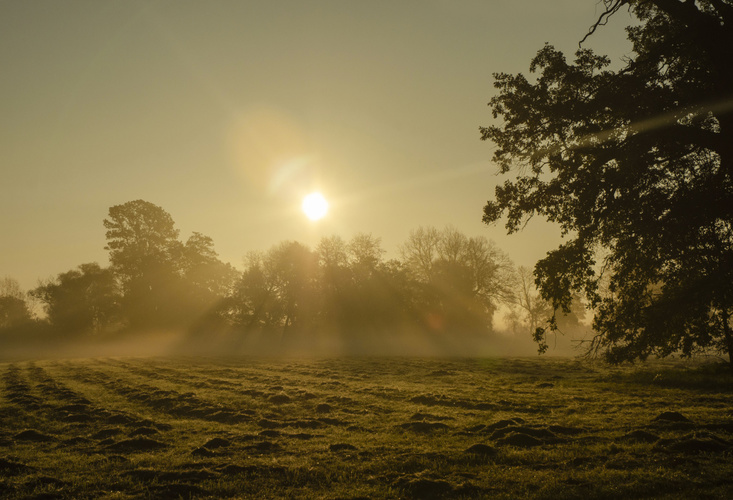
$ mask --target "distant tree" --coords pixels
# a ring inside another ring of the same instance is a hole
[[[235,286],[234,296],[230,305],[237,323],[248,330],[278,332],[284,337],[290,333],[307,331],[315,325],[319,309],[317,288],[318,258],[316,254],[302,244],[295,242],[283,242],[274,246],[265,253],[250,253],[245,270]]]
[[[123,293],[123,309],[133,327],[167,326],[180,323],[181,315],[185,313],[178,295],[181,283],[181,257],[183,246],[178,239],[179,233],[171,216],[166,211],[150,202],[136,200],[109,208],[109,218],[103,220],[105,228],[111,268],[120,281]]]
[[[19,282],[15,279],[9,276],[4,276],[6,277],[0,278],[0,296],[7,297],[12,297],[20,300],[24,300],[26,295],[23,291],[21,287]]]
[[[188,239],[181,249],[181,259],[180,264],[184,280],[193,293],[195,302],[201,307],[209,307],[215,302],[230,293],[235,282],[239,276],[238,271],[229,264],[221,261],[214,249],[214,244],[211,238],[195,231]]]
[[[319,281],[325,294],[337,296],[343,293],[351,284],[353,278],[349,260],[348,247],[345,241],[339,236],[334,236],[322,238],[316,248],[316,255],[318,267],[320,271]]]
[[[538,331],[542,332],[542,339],[535,338],[536,342],[542,341],[540,352],[545,352],[549,346],[546,341],[546,333],[542,328],[548,318],[554,316],[556,320],[556,328],[552,333],[567,336],[584,332],[584,326],[580,323],[585,317],[585,306],[578,295],[574,295],[570,310],[570,312],[554,311],[551,303],[543,299],[536,286],[532,269],[520,265],[517,269],[514,296],[509,309],[504,318],[509,324],[515,334],[520,332],[527,333],[534,338]],[[557,336],[554,344],[557,345]]]
[[[31,321],[32,317],[29,309],[25,301],[14,296],[2,295],[0,298],[0,331],[7,330],[19,327]]]
[[[492,317],[498,305],[511,297],[511,276],[512,264],[508,257],[491,242],[481,237],[469,238],[450,226],[441,231],[431,227],[420,227],[410,233],[401,250],[403,262],[412,275],[422,286],[419,301],[422,305],[429,325],[439,329],[458,329],[465,330],[490,329]]]
[[[441,238],[439,231],[433,227],[424,227],[422,226],[410,232],[406,241],[400,248],[400,253],[404,264],[413,274],[419,280],[426,283],[431,281],[435,263],[438,258],[438,248]]]
[[[17,280],[8,276],[6,276],[0,279],[0,331],[6,331],[13,330],[25,327],[33,320],[33,316],[27,302],[26,296]]]
[[[458,256],[458,261],[463,261],[470,271],[470,278],[473,292],[491,313],[501,304],[510,301],[513,293],[511,288],[513,271],[513,264],[509,256],[497,247],[495,243],[484,237],[471,237],[462,240],[462,249]]]
[[[182,310],[178,322],[192,334],[205,335],[228,328],[232,318],[231,298],[240,274],[233,266],[220,260],[211,238],[195,231],[180,249],[177,266],[181,275],[173,280],[178,282],[177,289],[172,291],[170,299],[176,301]]]
[[[320,305],[319,324],[332,334],[337,335],[352,348],[357,350],[372,342],[375,334],[388,335],[392,331],[401,329],[405,323],[404,307],[409,301],[405,294],[407,288],[399,280],[405,275],[397,272],[395,266],[383,262],[384,251],[380,238],[364,233],[358,233],[347,243],[337,236],[322,239],[317,248],[319,259],[319,277]]]
[[[553,312],[550,304],[541,297],[535,286],[532,270],[521,265],[517,270],[517,281],[514,304],[518,308],[519,314],[519,320],[527,329],[532,335],[540,327]]]
[[[112,328],[118,323],[119,305],[120,297],[114,276],[110,269],[101,268],[97,263],[80,264],[76,269],[64,273],[29,292],[43,303],[49,323],[55,330],[71,334],[96,334]]]
[[[543,298],[551,302],[553,309],[569,310],[575,293],[585,294],[596,311],[594,327],[598,334],[591,346],[591,352],[603,352],[610,361],[644,359],[650,355],[691,354],[701,349],[717,349],[728,354],[733,368],[733,336],[730,331],[733,308],[733,107],[733,3],[729,0],[603,0],[605,8],[591,33],[625,5],[641,22],[627,29],[634,53],[617,72],[609,70],[609,59],[582,48],[571,63],[549,44],[530,63],[530,72],[539,74],[532,82],[522,75],[496,74],[497,95],[490,100],[493,116],[502,120],[501,124],[481,128],[482,138],[496,143],[493,159],[504,174],[514,171],[517,177],[496,188],[495,198],[484,207],[484,222],[493,224],[506,214],[508,233],[518,231],[531,216],[538,215],[560,225],[567,241],[535,265],[535,276]],[[603,297],[598,292],[599,278],[609,274],[609,294]],[[543,345],[545,329],[538,329],[537,338]],[[558,326],[554,317],[549,319],[550,329]]]
[[[346,242],[339,236],[334,235],[329,237],[325,237],[320,240],[316,249],[319,265],[325,269],[336,269],[348,267],[348,251]]]
[[[235,285],[233,293],[228,302],[231,320],[234,324],[248,331],[272,330],[280,325],[283,314],[282,305],[277,295],[275,281],[271,274],[271,269],[266,265],[264,253],[258,252],[250,252],[246,259],[244,271]]]
[[[107,246],[105,247],[109,252],[110,261],[115,272],[126,283],[145,276],[153,267],[164,266],[175,269],[175,260],[181,250],[181,245],[178,239],[179,232],[171,216],[163,209],[149,202],[136,200],[109,208],[109,218],[103,221],[106,231]]]
[[[364,233],[357,233],[350,241],[348,245],[348,254],[351,265],[359,279],[365,279],[374,274],[382,263],[385,252],[381,245],[381,238],[375,237],[370,234]]]
[[[339,236],[323,237],[315,249],[318,260],[318,282],[321,295],[320,322],[321,326],[330,331],[339,330],[346,321],[347,312],[353,289],[353,273],[350,266],[347,243]]]
[[[390,274],[383,260],[384,250],[381,245],[381,239],[366,233],[357,233],[349,242],[347,246],[349,268],[352,280],[348,301],[347,313],[344,318],[344,324],[342,331],[351,333],[351,337],[360,337],[364,340],[376,332],[381,332],[396,327],[395,323],[399,320],[398,305],[405,300],[398,295],[393,281],[395,277]]]
[[[266,266],[269,268],[275,291],[282,306],[283,315],[282,324],[284,336],[292,331],[302,332],[312,328],[315,322],[318,310],[317,268],[318,262],[317,255],[305,246],[297,242],[284,242],[271,249],[267,256]]]

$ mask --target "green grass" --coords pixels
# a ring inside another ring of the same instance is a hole
[[[633,367],[613,367],[569,359],[468,359],[356,358],[311,359],[96,358],[90,359],[26,361],[0,364],[0,496],[4,498],[554,498],[730,498],[733,494],[733,383],[728,369],[711,364],[659,362]],[[660,414],[675,411],[690,421],[655,420]],[[640,441],[624,437],[635,430],[653,437]],[[466,451],[475,444],[484,444],[485,455]],[[510,432],[492,424],[513,419]]]

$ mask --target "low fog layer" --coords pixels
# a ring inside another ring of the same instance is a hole
[[[448,357],[501,357],[505,356],[534,357],[538,355],[537,346],[528,334],[520,335],[500,331],[480,336],[455,334],[448,336],[417,331],[375,334],[368,338],[313,336],[302,336],[285,341],[262,334],[244,335],[239,332],[215,333],[211,335],[192,337],[189,332],[150,331],[137,333],[129,332],[106,338],[87,337],[75,338],[46,337],[2,339],[0,359],[4,361],[28,359],[76,358],[130,356],[140,357],[161,356],[190,356],[235,357],[243,356],[278,357],[393,356]],[[550,356],[577,356],[584,353],[582,336],[559,335],[550,340],[550,347],[546,354]]]

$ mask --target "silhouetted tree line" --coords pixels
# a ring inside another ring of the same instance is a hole
[[[201,336],[221,331],[261,335],[280,340],[290,336],[329,335],[354,338],[407,330],[440,334],[485,334],[491,332],[494,313],[502,305],[523,304],[517,300],[517,274],[509,257],[484,237],[468,237],[453,228],[421,227],[411,232],[400,249],[400,259],[385,260],[379,237],[360,233],[347,242],[338,236],[324,237],[314,250],[294,241],[281,242],[266,251],[247,254],[243,272],[220,260],[211,238],[195,232],[183,243],[172,217],[163,209],[142,199],[111,207],[104,222],[110,266],[86,263],[39,284],[26,295],[12,278],[5,278],[0,285],[0,329],[7,334],[14,332],[42,331],[69,336],[107,336],[126,331],[183,330]],[[34,318],[27,299],[38,301],[45,309],[45,319]]]

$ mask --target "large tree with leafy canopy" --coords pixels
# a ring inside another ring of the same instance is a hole
[[[112,271],[119,280],[123,294],[122,307],[131,325],[135,327],[157,327],[170,325],[182,317],[183,311],[179,300],[181,287],[180,264],[183,246],[178,239],[179,232],[170,214],[160,207],[143,200],[135,200],[109,208],[109,217],[103,221],[106,230],[107,247]]]
[[[109,208],[109,217],[103,220],[112,271],[120,284],[123,295],[121,301],[122,311],[132,327],[190,327],[195,323],[201,324],[216,315],[217,303],[230,292],[239,273],[230,265],[219,260],[211,238],[195,231],[184,244],[178,239],[179,233],[170,214],[162,208],[144,200],[135,200]]]
[[[539,216],[559,225],[566,241],[535,265],[535,277],[543,297],[557,309],[569,309],[574,292],[583,292],[596,311],[594,326],[597,333],[590,350],[616,362],[679,352],[688,355],[711,348],[728,354],[733,369],[731,322],[733,311],[733,1],[729,0],[603,0],[603,13],[591,28],[589,36],[619,10],[627,7],[640,23],[626,29],[634,50],[621,69],[612,72],[609,59],[581,47],[572,63],[549,44],[540,50],[530,65],[531,79],[521,75],[495,74],[497,93],[489,104],[499,124],[481,128],[482,139],[495,142],[494,160],[503,174],[513,173],[484,208],[484,222],[491,224],[505,216],[508,233],[519,231],[530,217]],[[541,350],[546,346],[544,327],[534,333]]]

